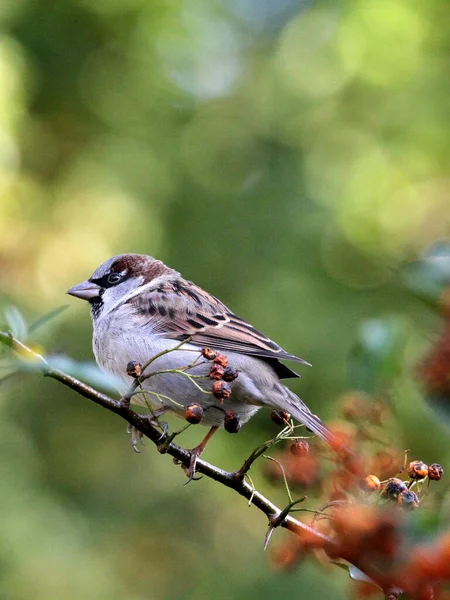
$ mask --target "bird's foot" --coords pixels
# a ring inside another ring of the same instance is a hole
[[[190,481],[195,480],[201,479],[201,477],[195,477],[197,461],[204,451],[208,442],[219,427],[213,426],[205,437],[199,445],[194,448],[190,451],[190,463],[188,467],[182,464],[182,467],[185,472],[188,479],[184,485],[188,484]]]
[[[140,453],[140,450],[138,448],[139,441],[140,442],[144,445],[142,440],[143,436],[142,432],[141,432],[132,425],[128,423],[127,429],[127,433],[131,435],[131,445],[133,449],[136,453]]]
[[[188,468],[183,464],[181,465],[187,477],[187,481],[183,484],[186,485],[194,480],[200,480],[203,476],[195,476],[196,470],[197,461],[202,452],[204,448],[202,449],[198,446],[190,451],[190,463]]]
[[[168,423],[165,421],[159,421],[158,417],[164,414],[168,410],[167,407],[162,407],[155,410],[151,413],[144,414],[140,414],[140,417],[147,420],[153,427],[157,427],[162,429],[162,432],[158,442],[159,443],[168,435]],[[130,424],[128,424],[127,431],[131,436],[131,444],[133,449],[136,453],[140,453],[138,446],[139,441],[144,446],[143,437],[143,433]]]

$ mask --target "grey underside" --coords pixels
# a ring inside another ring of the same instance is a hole
[[[272,365],[276,359],[259,358],[233,352],[227,354],[230,366],[238,370],[238,378],[230,384],[232,392],[230,398],[226,399],[222,403],[211,394],[213,382],[208,378],[211,363],[202,358],[196,366],[188,371],[191,375],[202,376],[201,380],[195,377],[195,384],[184,375],[169,373],[154,375],[146,380],[144,386],[147,394],[133,397],[133,403],[145,406],[149,404],[156,409],[166,405],[176,414],[183,417],[185,407],[198,401],[206,410],[203,424],[223,426],[224,411],[233,410],[240,414],[241,423],[245,423],[262,406],[266,405],[278,408],[289,404],[291,393],[279,382],[279,377]],[[97,343],[98,336],[94,336],[94,351],[101,367],[106,371],[120,377],[123,383],[119,391],[123,394],[129,389],[133,379],[126,375],[126,365],[132,359],[144,364],[151,357],[166,349],[176,347],[179,342],[158,337],[152,338],[135,335],[131,332],[122,332],[118,335],[108,335],[109,343]],[[155,360],[145,373],[149,373],[161,370],[179,369],[192,363],[199,358],[199,348],[191,344],[185,344],[182,350],[173,351]],[[197,386],[210,393],[202,393]],[[304,404],[298,399],[299,406]]]

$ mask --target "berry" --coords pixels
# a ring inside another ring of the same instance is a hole
[[[414,510],[419,507],[419,500],[417,495],[413,491],[406,489],[399,494],[397,500],[398,504],[403,508],[410,511]]]
[[[131,377],[136,378],[140,377],[142,374],[142,364],[137,361],[129,361],[126,367],[127,376],[128,375]]]
[[[231,389],[228,383],[219,380],[214,382],[212,392],[215,397],[221,400],[225,399],[230,397],[231,393]]]
[[[238,376],[238,370],[231,367],[227,367],[224,371],[223,376],[223,380],[229,382],[234,381]]]
[[[212,379],[218,380],[222,379],[224,372],[224,367],[218,364],[215,363],[211,365],[209,376]]]
[[[217,353],[213,350],[211,348],[205,347],[201,349],[201,353],[204,358],[208,360],[214,360],[216,357]]]
[[[388,481],[382,492],[382,497],[397,500],[399,494],[406,490],[407,490],[406,484],[398,478],[393,478]]]
[[[271,417],[272,421],[278,425],[286,425],[291,416],[289,413],[282,411],[277,410],[273,410],[271,413]]]
[[[203,417],[204,410],[201,405],[195,403],[188,406],[185,411],[185,418],[188,422],[192,424],[196,424],[200,423]]]
[[[223,367],[224,368],[226,368],[228,365],[228,358],[223,354],[217,354],[215,358],[214,359],[214,363]]]
[[[409,463],[407,470],[408,474],[411,479],[418,480],[425,478],[428,474],[428,466],[421,461],[417,460]]]
[[[428,476],[430,480],[440,480],[442,477],[444,473],[443,467],[436,463],[434,463],[428,467]]]
[[[371,492],[378,491],[380,488],[381,484],[379,478],[374,475],[368,475],[363,479],[361,480],[359,485],[362,490],[366,492]]]
[[[224,421],[224,426],[225,430],[229,433],[238,433],[241,428],[240,418],[239,414],[232,410],[230,410],[225,412]]]
[[[303,440],[297,440],[290,445],[290,451],[293,456],[302,457],[307,456],[309,452],[309,443]]]

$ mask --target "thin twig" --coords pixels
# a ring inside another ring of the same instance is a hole
[[[57,369],[52,368],[43,357],[15,338],[10,333],[0,332],[0,340],[20,355],[40,364],[40,369],[43,375],[57,381],[70,388],[82,396],[120,416],[158,446],[164,443],[164,437],[161,441],[161,432],[151,424],[147,418],[143,417],[129,408],[122,405],[120,401],[115,400],[73,377]],[[276,517],[283,513],[280,509],[241,477],[238,473],[225,471],[199,458],[196,464],[196,471],[232,489],[252,503],[257,508],[269,517]],[[281,526],[296,533],[300,531],[308,532],[327,544],[334,544],[330,538],[287,514]],[[189,468],[191,455],[189,450],[184,449],[171,441],[164,452]]]
[[[161,451],[170,455],[178,462],[189,468],[191,457],[191,452],[175,444],[169,434],[163,433],[153,426],[149,419],[136,413],[120,400],[116,400],[58,369],[53,368],[42,356],[17,339],[9,332],[0,332],[0,341],[22,357],[36,364],[43,375],[59,382],[77,393],[119,416],[154,443]],[[250,485],[246,480],[247,472],[255,459],[274,443],[280,441],[291,428],[284,429],[273,439],[256,449],[237,472],[227,472],[201,459],[197,460],[195,471],[233,490],[266,515],[269,520],[269,529],[266,536],[266,546],[275,527],[281,526],[301,537],[306,534],[313,539],[328,553],[336,549],[336,543],[329,537],[316,529],[294,518],[289,512],[300,500],[292,502],[282,510],[254,488],[253,481]],[[133,394],[141,382],[137,377],[129,391]],[[364,569],[353,559],[352,564],[364,572]],[[341,549],[341,559],[350,560],[344,554]],[[397,590],[390,590],[391,597],[398,597],[391,594],[397,594]],[[168,350],[151,359],[148,364],[152,362]]]

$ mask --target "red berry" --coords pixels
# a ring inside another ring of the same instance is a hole
[[[214,382],[212,391],[214,396],[219,399],[222,400],[230,397],[231,393],[231,389],[228,383],[220,380]]]
[[[224,421],[224,427],[227,432],[232,433],[238,433],[241,427],[240,418],[239,414],[232,410],[230,410],[225,412]]]
[[[277,410],[273,410],[271,413],[271,417],[272,421],[278,425],[286,425],[291,416],[289,413],[282,411]]]
[[[228,366],[228,358],[223,354],[217,354],[215,358],[214,359],[214,363],[219,365],[225,368]]]
[[[204,410],[201,405],[195,403],[188,406],[185,410],[185,418],[188,422],[192,424],[196,424],[200,423],[203,417]]]
[[[430,480],[440,480],[442,477],[444,473],[443,467],[436,463],[434,463],[428,467],[428,476]]]
[[[298,457],[303,457],[308,455],[309,451],[309,443],[303,440],[297,440],[291,444],[289,449],[290,449],[291,454]]]
[[[212,379],[218,380],[222,379],[224,372],[224,367],[218,364],[213,363],[210,369],[209,377]]]

